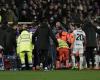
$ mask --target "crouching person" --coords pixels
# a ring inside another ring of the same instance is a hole
[[[59,31],[57,35],[56,35],[59,45],[58,49],[57,47],[58,54],[58,58],[56,62],[56,69],[62,68],[63,66],[64,65],[67,69],[69,65],[69,48],[67,42],[67,32],[62,31],[62,29],[60,27],[59,30],[57,31]]]
[[[33,48],[32,39],[32,34],[29,33],[25,27],[19,36],[18,35],[17,44],[17,52],[20,58],[21,62],[21,68],[24,69],[25,69],[26,65],[25,64],[25,54],[27,54],[28,58],[28,64],[31,69],[33,64],[32,59],[32,52]]]

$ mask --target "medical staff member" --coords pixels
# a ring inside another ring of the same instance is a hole
[[[22,69],[24,69],[26,65],[25,64],[25,54],[27,53],[28,58],[28,62],[30,69],[32,66],[32,62],[33,64],[32,59],[32,50],[34,49],[34,45],[32,43],[32,34],[29,33],[31,32],[28,32],[27,28],[26,30],[26,25],[23,25],[23,30],[19,36],[18,35],[17,44],[17,52],[19,56],[21,61],[21,65]]]

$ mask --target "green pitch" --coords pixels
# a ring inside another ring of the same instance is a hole
[[[79,71],[69,70],[60,70],[56,71],[50,71],[46,72],[42,71],[0,71],[0,80],[100,80],[100,71],[97,71],[93,70],[95,71],[91,70]]]

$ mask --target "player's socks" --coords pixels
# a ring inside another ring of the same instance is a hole
[[[75,56],[72,55],[71,58],[72,56],[72,65],[74,68],[76,64],[75,63]]]
[[[99,56],[99,64],[100,62],[100,54]]]
[[[82,70],[83,68],[83,56],[80,56],[80,64],[79,69]]]
[[[99,55],[97,55],[96,54],[95,59],[96,64],[95,69],[99,69]]]
[[[40,63],[40,69],[43,69],[43,63]]]
[[[83,56],[83,65],[86,70],[87,66],[87,65],[85,56]]]
[[[66,68],[69,68],[69,60],[66,60]]]
[[[48,68],[49,67],[44,67],[44,71],[49,71]]]

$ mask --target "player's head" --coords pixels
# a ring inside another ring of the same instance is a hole
[[[62,27],[58,27],[57,29],[58,33],[61,33],[63,31]]]
[[[55,25],[56,25],[56,28],[60,28],[61,26],[61,24],[58,20]]]
[[[74,22],[70,22],[69,25],[69,29],[70,27],[71,32],[75,30],[75,23]]]
[[[81,28],[81,24],[80,23],[76,23],[75,25],[77,28]]]

